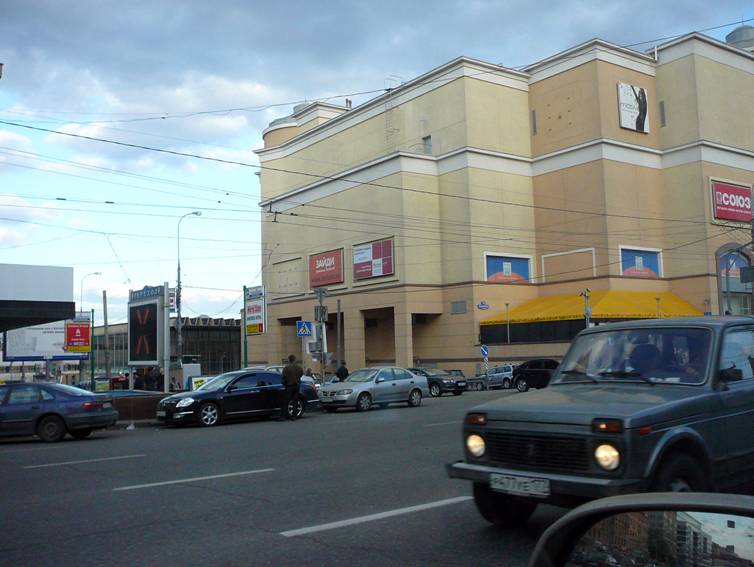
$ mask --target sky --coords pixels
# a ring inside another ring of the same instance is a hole
[[[202,1],[4,0],[0,29],[0,63],[4,63],[0,97],[0,263],[73,266],[75,301],[102,322],[102,291],[107,290],[109,322],[124,322],[128,290],[169,282],[176,285],[177,225],[183,214],[200,211],[181,220],[180,237],[184,316],[239,317],[242,285],[259,285],[263,252],[261,245],[257,148],[262,147],[262,130],[274,119],[290,114],[295,103],[325,99],[341,105],[347,96],[357,105],[378,94],[352,96],[411,79],[462,54],[509,67],[521,67],[595,37],[645,50],[660,39],[714,27],[704,33],[721,39],[741,21],[754,17],[753,1],[537,1],[433,0],[364,2],[359,0],[321,2],[230,0]],[[65,133],[243,163],[236,165],[72,137]]]

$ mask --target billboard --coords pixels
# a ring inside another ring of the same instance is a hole
[[[261,335],[266,333],[266,302],[264,286],[256,286],[254,287],[247,287],[244,300],[244,308],[245,330],[245,335]]]
[[[710,183],[712,195],[713,213],[713,217],[718,220],[723,220],[749,223],[752,219],[752,195],[751,186],[711,179]]]
[[[626,248],[621,248],[621,267],[622,275],[627,276],[647,278],[660,278],[660,266],[659,251],[651,251]]]
[[[343,256],[343,249],[336,250],[310,256],[309,259],[309,285],[311,289],[328,285],[344,283]]]
[[[354,280],[358,280],[391,275],[394,273],[394,257],[393,250],[394,248],[392,239],[385,239],[353,247],[353,276]]]
[[[65,322],[65,339],[64,350],[69,353],[80,353],[87,354],[91,352],[91,337],[90,314],[86,313],[80,313],[74,320]]]
[[[649,133],[649,128],[648,97],[646,88],[624,83],[618,83],[618,99],[620,127],[643,133]]]
[[[58,321],[40,325],[10,330],[5,333],[3,344],[3,356],[6,361],[32,361],[55,360],[80,360],[88,358],[88,352],[70,352],[66,350],[66,331],[67,321]],[[89,326],[88,321],[86,325],[87,333]]]
[[[510,283],[528,283],[530,276],[530,260],[526,258],[512,257],[508,256],[487,254],[485,259],[486,275],[487,282]]]
[[[134,305],[129,304],[128,317],[128,326],[129,364],[149,364],[156,365],[160,364],[158,350],[158,301]]]

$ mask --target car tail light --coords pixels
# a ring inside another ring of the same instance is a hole
[[[101,402],[95,402],[87,401],[89,402],[84,402],[82,405],[82,409],[85,411],[91,411],[104,408],[103,407],[103,403]]]

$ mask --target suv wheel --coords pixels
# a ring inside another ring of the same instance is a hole
[[[507,377],[504,377],[502,383],[502,388],[505,389],[510,389],[511,387],[511,379]]]
[[[440,397],[442,393],[441,390],[440,386],[436,383],[432,383],[430,386],[430,395],[433,397]]]
[[[509,528],[522,527],[538,506],[536,502],[516,498],[492,491],[486,484],[474,483],[473,488],[473,496],[478,511],[487,521],[501,528]]]
[[[519,392],[524,392],[528,391],[529,387],[528,383],[524,377],[521,377],[516,380],[515,384],[516,388]]]
[[[652,485],[652,491],[669,492],[703,492],[709,489],[703,468],[696,459],[686,454],[676,453],[664,459]]]

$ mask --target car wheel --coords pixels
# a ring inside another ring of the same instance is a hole
[[[337,411],[337,408],[333,407],[324,407],[326,408],[322,408],[328,413],[333,413]]]
[[[372,402],[371,396],[367,393],[363,393],[359,395],[356,403],[356,407],[357,411],[367,411],[371,408]]]
[[[652,490],[662,492],[703,492],[708,490],[708,485],[703,467],[691,456],[681,453],[676,453],[664,459],[652,485]]]
[[[453,395],[455,396],[459,396],[462,395],[463,392],[461,391],[453,391]]]
[[[506,377],[506,378],[503,379],[502,386],[503,389],[510,389],[511,387],[511,379]]]
[[[484,389],[484,385],[480,382],[474,384],[474,390],[478,391],[482,391]]]
[[[302,417],[305,412],[305,404],[299,397],[295,402],[292,399],[289,403],[288,408],[288,415],[293,417],[295,419]]]
[[[519,499],[492,491],[486,484],[474,483],[473,488],[473,496],[477,509],[485,520],[501,528],[509,528],[522,527],[536,509],[538,503],[530,501]]]
[[[54,416],[47,416],[40,421],[37,427],[37,435],[45,442],[58,442],[62,440],[66,433],[65,425],[61,418]]]
[[[209,402],[201,405],[198,410],[199,420],[200,426],[209,427],[217,425],[220,420],[220,411],[218,406],[213,403]]]
[[[430,385],[430,395],[433,397],[440,397],[442,393],[439,385],[435,383],[434,383]]]
[[[521,377],[517,379],[515,384],[516,388],[519,392],[524,392],[528,391],[529,387],[528,383],[524,377]]]
[[[420,390],[415,389],[410,392],[408,402],[409,407],[420,407],[422,400],[422,395]]]
[[[75,438],[76,439],[83,439],[87,437],[92,433],[92,429],[77,429],[79,430],[74,430],[69,432],[71,436]]]

